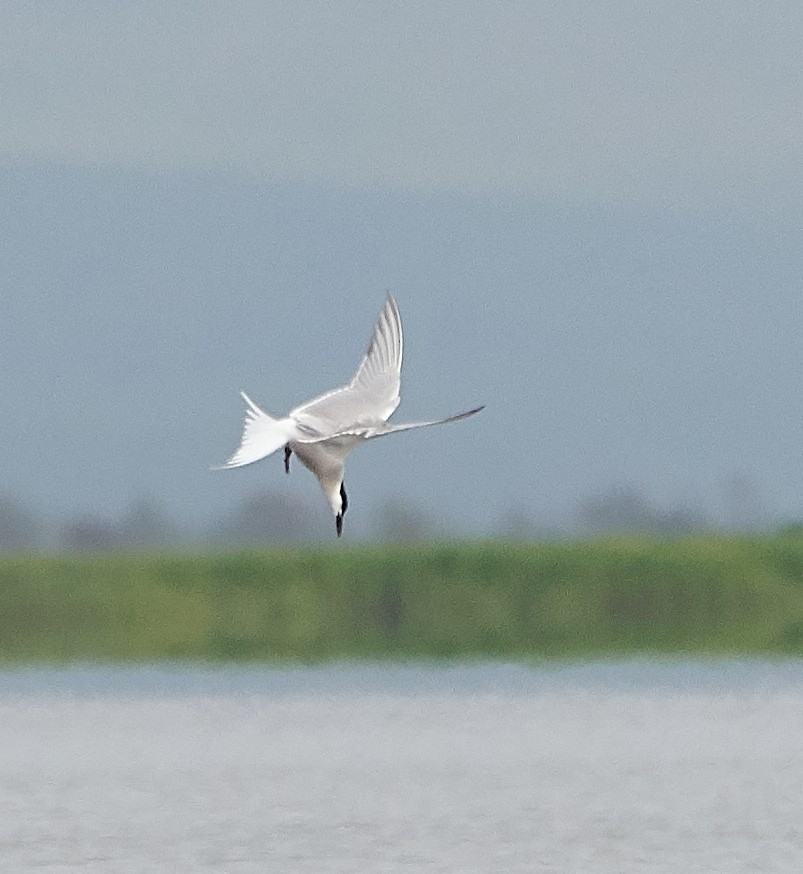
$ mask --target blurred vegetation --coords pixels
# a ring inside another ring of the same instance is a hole
[[[0,657],[9,660],[79,660],[228,659],[315,660],[363,658],[531,658],[609,655],[639,651],[661,653],[803,653],[803,534],[792,528],[783,535],[745,538],[708,537],[662,540],[641,537],[533,545],[504,542],[247,550],[192,555],[88,554],[0,558]]]
[[[0,492],[0,553],[17,552],[37,553],[70,552],[150,552],[183,549],[228,549],[320,544],[331,540],[331,522],[317,494],[300,495],[262,486],[244,496],[226,509],[208,507],[196,521],[178,521],[155,495],[141,494],[116,513],[84,512],[43,513],[11,493]],[[716,532],[723,534],[764,533],[795,522],[769,510],[758,486],[749,475],[736,473],[720,482],[721,502],[707,507],[695,500],[656,501],[634,483],[615,482],[568,503],[564,509],[545,514],[517,503],[483,515],[487,536],[532,542],[587,537],[643,535],[656,538],[674,538]],[[369,526],[362,530],[353,526],[358,521],[349,516],[349,534],[383,543],[407,543],[440,540],[459,535],[461,523],[397,495],[378,502],[364,518]]]

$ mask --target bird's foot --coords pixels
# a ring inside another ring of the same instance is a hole
[[[285,472],[289,474],[290,470],[290,458],[292,454],[292,451],[288,444],[284,448],[284,462]]]

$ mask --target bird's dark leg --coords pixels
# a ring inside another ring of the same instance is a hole
[[[284,448],[284,462],[285,472],[289,474],[290,470],[290,458],[292,451],[287,443]]]
[[[342,533],[343,517],[348,507],[348,501],[343,482],[341,482],[340,490],[341,504],[341,511],[336,516],[336,526],[337,536],[340,537]]]

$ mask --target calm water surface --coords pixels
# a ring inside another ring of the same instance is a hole
[[[0,671],[0,872],[228,872],[606,872],[803,872],[803,662],[645,662],[528,667],[514,665],[329,667],[292,669],[167,667],[137,668],[81,667]]]

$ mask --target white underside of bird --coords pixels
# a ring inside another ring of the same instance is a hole
[[[405,423],[390,423],[388,419],[399,405],[403,342],[402,326],[397,304],[390,293],[375,327],[368,349],[352,379],[347,384],[329,391],[295,408],[285,418],[274,418],[255,404],[245,393],[241,392],[247,408],[241,444],[222,468],[237,468],[260,460],[285,447],[285,468],[289,473],[289,460],[293,452],[316,477],[335,516],[337,535],[341,534],[344,514],[348,505],[343,479],[345,459],[351,450],[367,440],[402,431],[460,420],[481,411],[482,406],[443,419]]]

